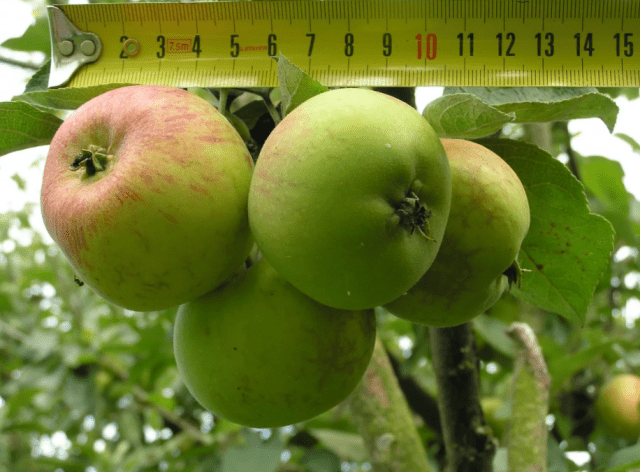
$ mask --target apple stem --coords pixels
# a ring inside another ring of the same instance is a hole
[[[428,221],[432,214],[431,210],[428,210],[426,206],[420,202],[419,198],[414,192],[410,192],[405,198],[401,200],[396,211],[400,218],[400,225],[406,228],[413,234],[417,228],[419,233],[429,241],[436,242],[433,238],[430,237],[430,231]]]
[[[82,149],[80,154],[76,156],[73,162],[70,166],[70,170],[75,171],[84,167],[86,172],[86,175],[90,177],[95,175],[98,172],[106,170],[107,164],[113,157],[112,155],[108,154],[106,149],[95,145],[89,145],[89,149]]]

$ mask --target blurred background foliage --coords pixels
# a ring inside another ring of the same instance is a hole
[[[372,470],[364,446],[343,404],[308,422],[272,430],[254,430],[231,424],[202,409],[182,384],[173,359],[172,340],[174,310],[146,313],[132,312],[110,305],[85,286],[79,287],[61,252],[33,227],[33,221],[40,218],[38,205],[29,205],[22,210],[0,214],[0,472],[145,472],[149,471],[296,472],[343,472]],[[595,416],[594,401],[602,385],[615,373],[630,372],[640,376],[640,340],[637,315],[640,311],[640,270],[639,265],[640,205],[624,186],[622,169],[614,156],[580,156],[571,146],[572,137],[564,121],[550,124],[551,151],[584,182],[591,209],[612,221],[617,233],[615,249],[608,268],[594,296],[583,325],[573,324],[556,314],[537,309],[507,294],[487,314],[473,320],[480,356],[480,385],[486,417],[502,447],[508,436],[510,378],[513,371],[513,347],[503,330],[514,320],[526,321],[535,328],[553,379],[549,417],[549,471],[607,470],[640,458],[640,445],[605,434]],[[440,435],[434,374],[431,366],[427,329],[393,317],[379,310],[379,334],[386,345],[434,467],[441,461],[444,453]],[[3,47],[19,51],[39,51],[48,55],[47,25],[43,15],[45,3],[32,1],[37,20],[21,38],[4,42]],[[263,141],[273,124],[263,106],[240,111],[256,141]],[[509,124],[503,129],[502,136],[530,141],[537,132],[536,125]],[[639,89],[607,89],[600,92],[636,100]],[[497,450],[495,471],[507,470],[503,447]],[[617,135],[639,154],[640,146],[628,135]],[[12,176],[18,187],[27,191],[23,177]]]

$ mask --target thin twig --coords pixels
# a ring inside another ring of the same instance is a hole
[[[2,56],[0,56],[0,63],[4,63],[10,65],[32,70],[36,71],[40,69],[41,65],[35,64],[30,62],[26,62],[13,59]]]

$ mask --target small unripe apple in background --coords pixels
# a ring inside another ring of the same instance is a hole
[[[637,439],[640,435],[640,377],[630,374],[619,374],[614,376],[601,390],[596,403],[596,410],[597,416],[605,430],[611,435],[631,439]]]
[[[107,92],[85,103],[63,122],[52,141],[45,165],[41,199],[42,215],[47,229],[77,272],[79,278],[108,300],[127,309],[145,311],[162,309],[178,305],[213,290],[239,269],[253,245],[248,224],[247,202],[253,162],[243,141],[226,119],[206,101],[182,89],[160,86],[129,86]]]

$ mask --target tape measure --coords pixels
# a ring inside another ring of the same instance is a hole
[[[594,86],[603,87],[640,86],[640,0],[354,0],[338,1],[292,0],[194,3],[148,3],[68,5],[48,7],[52,49],[50,88],[65,85],[76,87],[115,83],[161,84],[179,87],[277,87],[277,63],[271,57],[281,54],[326,86]]]

